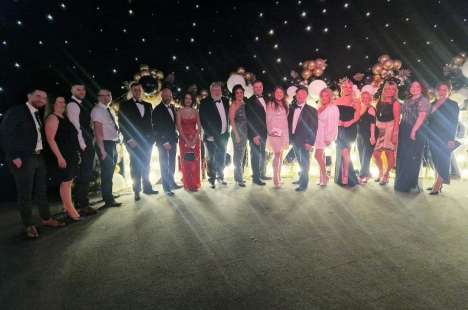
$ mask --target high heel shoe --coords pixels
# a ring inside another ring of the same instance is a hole
[[[389,181],[389,175],[388,173],[384,175],[383,178],[382,177],[380,181],[379,184],[383,186],[383,185],[387,185]]]
[[[81,218],[78,212],[77,211],[73,212],[69,212],[68,210],[65,210],[65,213],[66,217],[74,222],[80,221],[81,219]],[[73,214],[74,213],[76,214]]]

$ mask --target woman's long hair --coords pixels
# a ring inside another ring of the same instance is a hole
[[[289,109],[289,107],[286,98],[286,93],[283,87],[279,86],[275,86],[275,87],[273,90],[272,100],[272,104],[275,110],[279,110],[280,106],[282,106],[287,113]],[[277,102],[275,98],[274,94],[278,89],[282,91],[284,95],[282,100],[280,101],[282,102]]]

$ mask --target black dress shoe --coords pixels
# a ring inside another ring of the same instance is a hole
[[[300,183],[300,182],[298,179],[297,181],[293,181],[292,184],[295,185],[299,185]]]
[[[141,199],[140,194],[141,193],[138,192],[134,193],[134,199],[135,201],[139,201]]]
[[[267,176],[261,176],[260,179],[263,180],[272,180],[272,178]]]
[[[440,191],[432,191],[428,194],[433,195],[439,195]]]
[[[110,201],[105,203],[104,207],[108,208],[109,207],[118,207],[122,206],[122,203],[118,202],[114,200],[115,201]]]
[[[266,183],[260,180],[253,180],[253,183],[257,185],[262,186],[266,185]]]
[[[215,182],[216,181],[212,180],[207,181],[209,182],[211,188],[214,189],[216,188]]]
[[[164,193],[166,194],[166,195],[170,197],[174,196],[175,195],[172,191],[168,191]]]
[[[94,209],[88,206],[87,207],[83,207],[79,210],[80,214],[87,216],[92,215],[98,214],[96,213],[98,212]]]
[[[298,192],[302,192],[306,191],[306,188],[299,186],[301,187],[299,187],[294,190]]]
[[[149,190],[147,190],[143,191],[144,194],[149,195],[154,195],[159,193],[158,191],[151,189]]]
[[[177,190],[183,188],[183,186],[175,183],[172,187],[173,190]]]
[[[243,182],[238,182],[238,186],[241,187],[246,187],[246,186],[245,182],[241,181]]]
[[[227,185],[227,183],[228,182],[224,181],[224,179],[218,179],[218,182],[222,185]]]

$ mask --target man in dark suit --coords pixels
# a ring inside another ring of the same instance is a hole
[[[210,96],[202,100],[200,104],[199,114],[204,133],[204,141],[208,156],[207,160],[208,164],[208,180],[210,183],[212,188],[215,188],[215,181],[217,180],[224,185],[228,184],[224,180],[224,171],[226,156],[226,147],[229,136],[229,103],[227,99],[222,97],[222,87],[220,82],[211,83],[210,90]]]
[[[93,174],[95,151],[93,145],[94,133],[91,124],[91,111],[93,107],[90,102],[85,99],[86,95],[86,89],[84,85],[80,84],[73,84],[71,90],[72,96],[66,108],[67,112],[67,116],[78,132],[78,139],[80,146],[80,157],[81,159],[78,174],[75,181],[74,193],[77,210],[78,208],[83,215],[93,215],[97,213],[96,210],[90,207],[89,196],[89,187]]]
[[[176,112],[174,107],[172,104],[172,91],[168,88],[164,88],[161,93],[162,101],[153,111],[152,116],[153,129],[157,148],[158,146],[162,185],[167,196],[172,196],[175,194],[171,191],[181,187],[175,183],[174,179],[176,155],[178,138],[176,130]]]
[[[248,123],[248,133],[251,155],[251,164],[253,175],[253,183],[260,185],[266,185],[262,180],[272,179],[265,176],[266,154],[265,149],[267,136],[266,113],[266,102],[263,96],[263,83],[257,79],[253,84],[254,95],[247,100],[245,109]]]
[[[157,194],[158,192],[152,189],[149,177],[151,154],[154,141],[152,126],[152,108],[151,104],[142,100],[143,89],[140,83],[132,83],[130,87],[132,98],[120,105],[118,117],[119,127],[123,136],[125,144],[130,156],[130,164],[131,174],[133,181],[133,188],[135,201],[140,200],[140,194],[143,181],[143,193],[148,194]]]
[[[316,109],[306,104],[306,100],[308,96],[308,89],[305,87],[299,87],[296,93],[296,102],[291,105],[290,112],[288,116],[288,122],[290,134],[290,141],[293,146],[294,152],[301,169],[299,182],[297,182],[300,186],[295,190],[301,192],[307,189],[309,180],[310,154],[315,143],[316,133],[318,124],[317,113]]]
[[[33,193],[39,207],[39,211],[43,226],[61,227],[65,224],[53,219],[50,214],[49,205],[47,201],[47,177],[46,168],[43,156],[46,141],[43,124],[38,110],[42,108],[47,104],[47,95],[45,91],[36,89],[28,95],[28,100],[25,104],[13,106],[5,115],[0,128],[3,150],[16,184],[18,199],[18,206],[25,229],[28,238],[37,238],[39,235],[37,229],[32,220],[32,201]]]

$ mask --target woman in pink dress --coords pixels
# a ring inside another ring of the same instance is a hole
[[[183,106],[177,113],[176,120],[178,129],[180,136],[179,142],[180,162],[180,167],[184,188],[189,191],[196,192],[201,187],[200,167],[201,163],[200,158],[200,142],[201,126],[198,112],[192,107],[196,102],[195,96],[187,92],[184,97]]]
[[[267,105],[266,114],[267,129],[268,133],[267,140],[267,146],[270,151],[274,153],[273,164],[273,172],[274,176],[273,179],[275,188],[280,188],[281,180],[281,170],[283,154],[283,151],[287,150],[289,146],[288,112],[289,108],[287,103],[284,89],[278,86],[274,90],[274,100]]]
[[[320,177],[319,186],[326,186],[329,178],[326,172],[326,166],[324,153],[324,149],[337,139],[339,116],[339,111],[336,105],[334,105],[332,101],[333,97],[333,93],[329,88],[325,88],[320,93],[320,104],[317,111],[318,115],[318,126],[315,143],[315,158],[319,164],[320,172]]]

